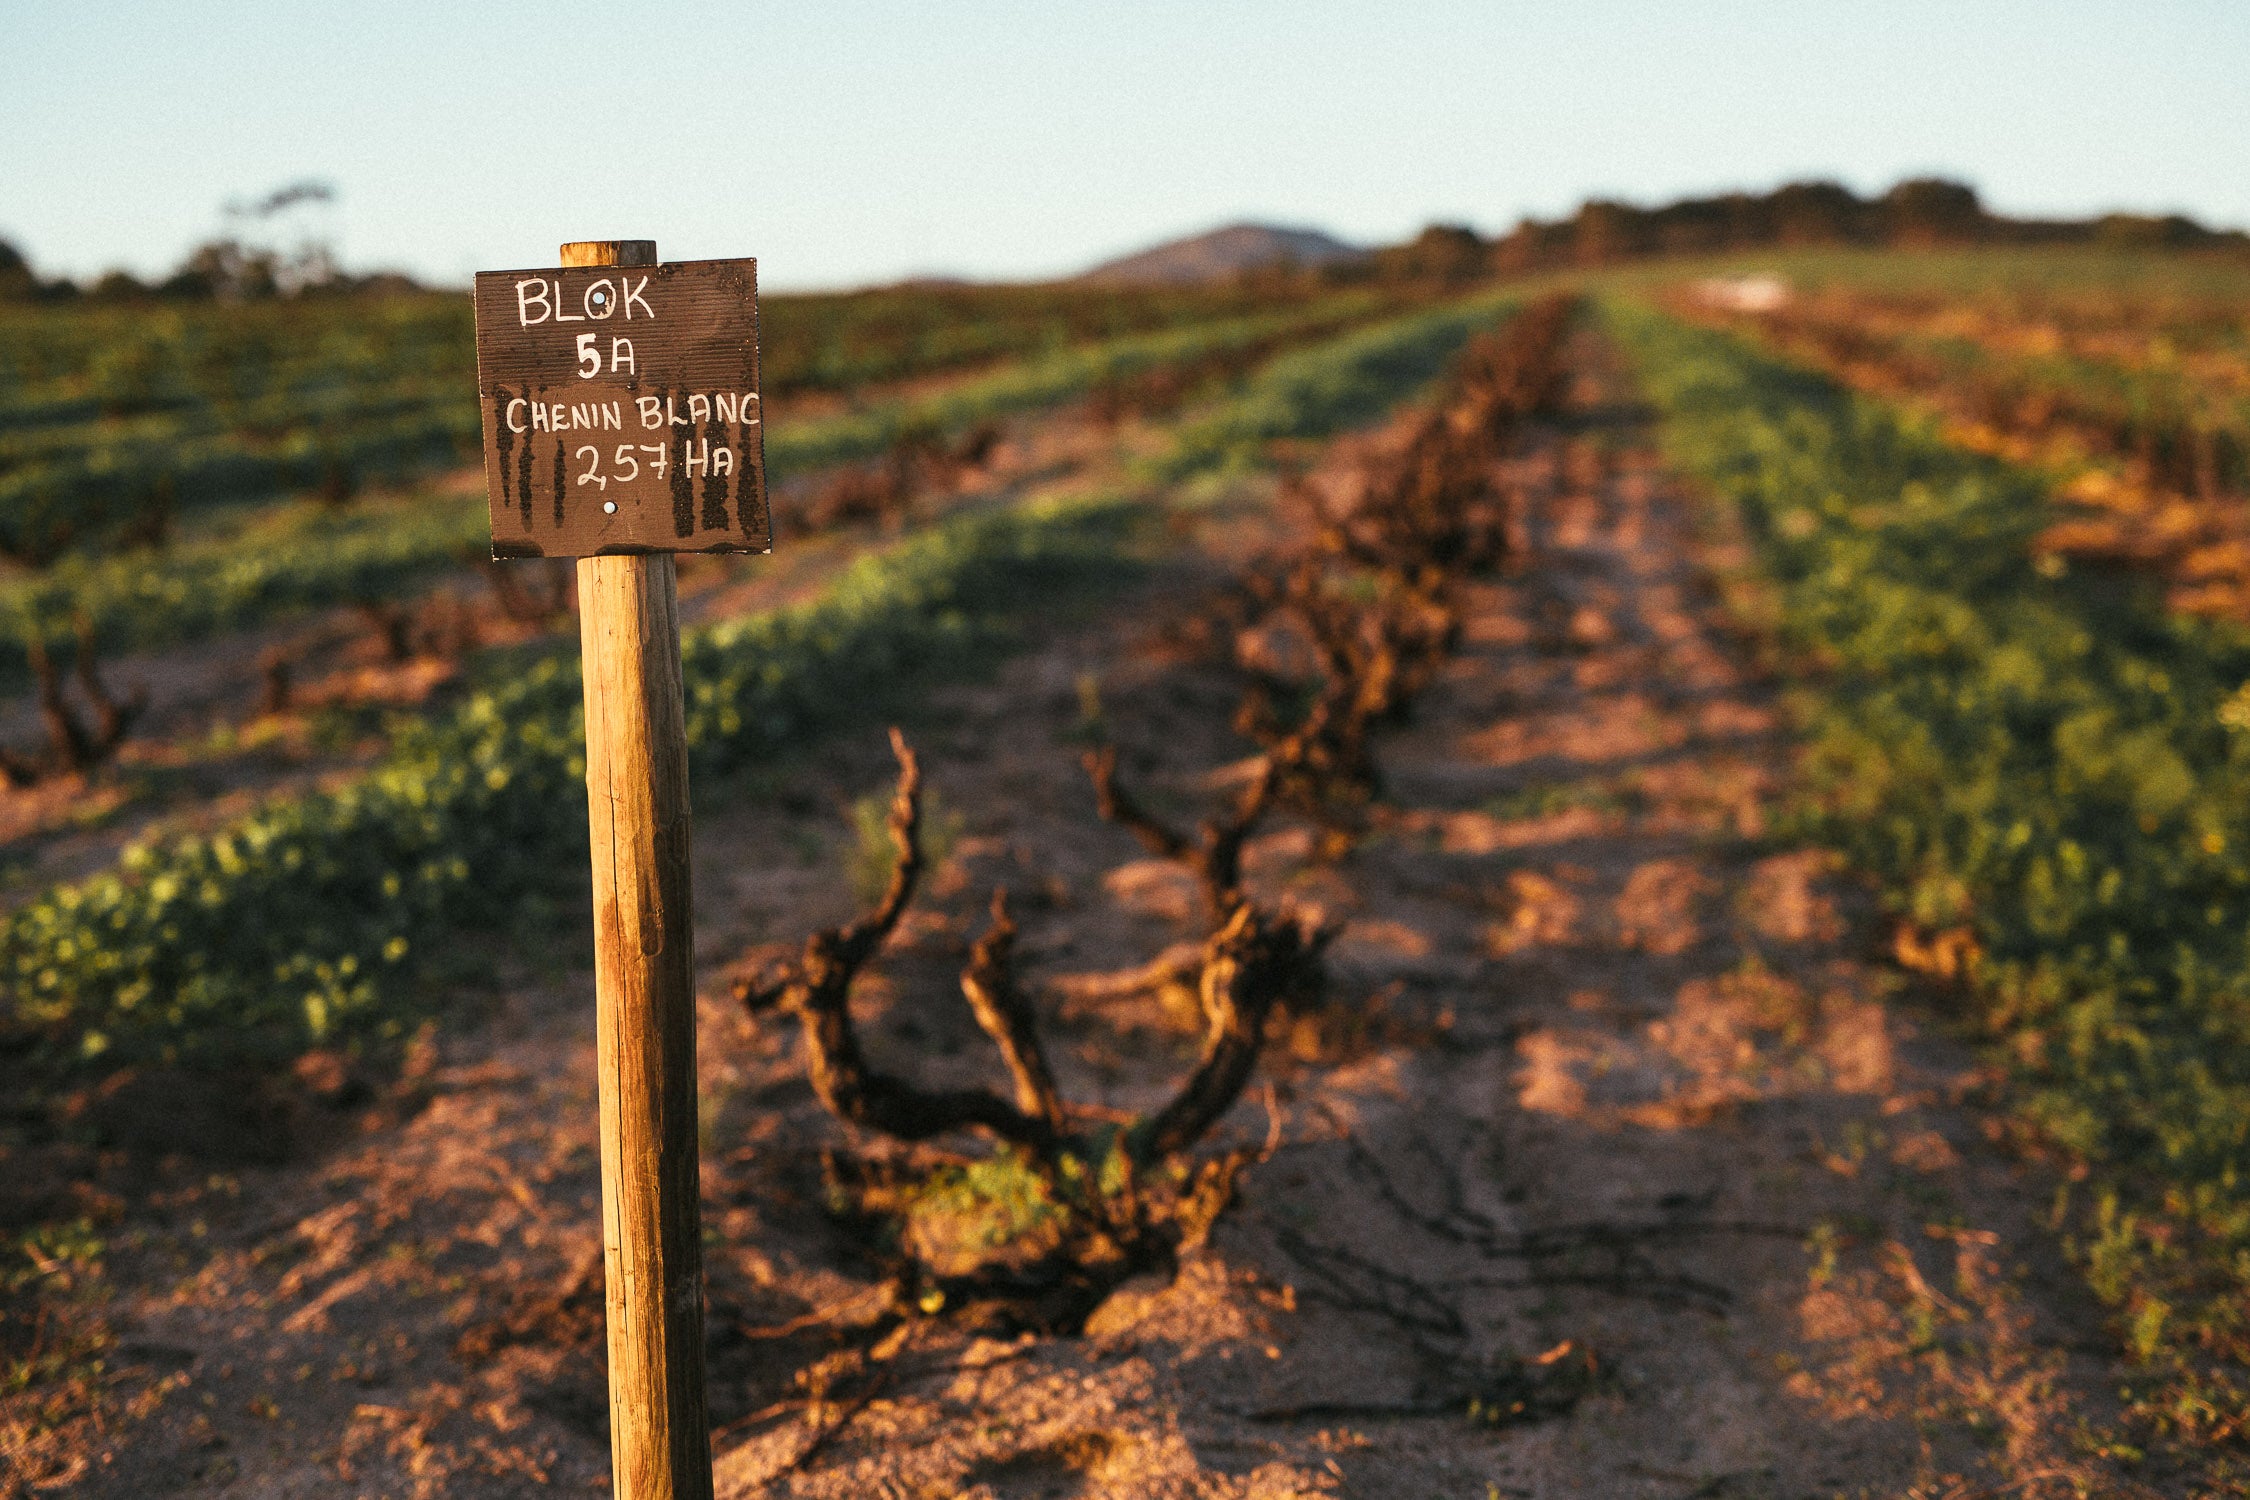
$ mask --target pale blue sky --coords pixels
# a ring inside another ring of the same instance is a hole
[[[1869,191],[1913,172],[1962,175],[2009,212],[2072,214],[2120,206],[2250,224],[2250,3],[2240,0],[1841,4],[1812,0],[1502,4],[1247,0],[1127,4],[884,3],[696,4],[176,3],[0,0],[0,228],[46,272],[157,271],[221,228],[220,205],[307,175],[333,179],[343,195],[329,222],[347,260],[461,282],[476,268],[547,264],[563,238],[654,236],[667,259],[756,254],[769,288],[847,285],[937,271],[1003,278],[1061,274],[1163,237],[1245,217],[1315,225],[1358,240],[1396,239],[1437,218],[1502,230],[1523,213],[1557,214],[1592,193],[1648,200],[1823,174]]]

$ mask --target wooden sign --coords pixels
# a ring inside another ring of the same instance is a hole
[[[486,472],[494,558],[684,552],[771,552],[771,533],[764,481],[754,259],[480,272],[475,277],[475,319]]]
[[[674,551],[770,551],[763,474],[753,260],[660,265],[653,240],[565,242],[560,270],[481,273],[475,281],[480,384],[494,557],[575,555],[584,682],[587,803],[593,898],[595,1015],[613,1497],[617,1500],[710,1500],[713,1490],[705,1390],[688,754]]]

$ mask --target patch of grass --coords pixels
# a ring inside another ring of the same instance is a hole
[[[1056,1200],[1042,1174],[1018,1152],[1008,1151],[969,1164],[944,1167],[924,1180],[904,1208],[908,1218],[923,1234],[964,1241],[982,1249],[993,1249],[1059,1233],[1071,1210]]]
[[[1070,732],[1071,738],[1081,743],[1096,746],[1109,742],[1111,734],[1102,694],[1099,675],[1089,670],[1078,674],[1074,682],[1078,705],[1077,717]]]
[[[1604,777],[1577,781],[1539,783],[1486,799],[1479,811],[1500,821],[1530,820],[1582,809],[1607,815],[1626,816],[1642,810],[1646,801],[1636,787]]]
[[[78,1218],[42,1225],[0,1243],[0,1484],[13,1480],[34,1490],[69,1469],[72,1429],[111,1400],[104,1361],[113,1339],[98,1310],[108,1290],[103,1281],[105,1244],[91,1219]]]

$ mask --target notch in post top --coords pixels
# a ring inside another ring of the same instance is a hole
[[[565,267],[615,266],[654,266],[658,264],[657,247],[653,240],[600,241],[570,242],[560,245],[560,264]]]

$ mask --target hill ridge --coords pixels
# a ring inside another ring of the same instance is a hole
[[[1367,252],[1319,229],[1306,226],[1288,226],[1245,220],[1158,244],[1096,265],[1076,279],[1092,284],[1178,284],[1220,280],[1242,272],[1276,264],[1317,265],[1360,257]]]

